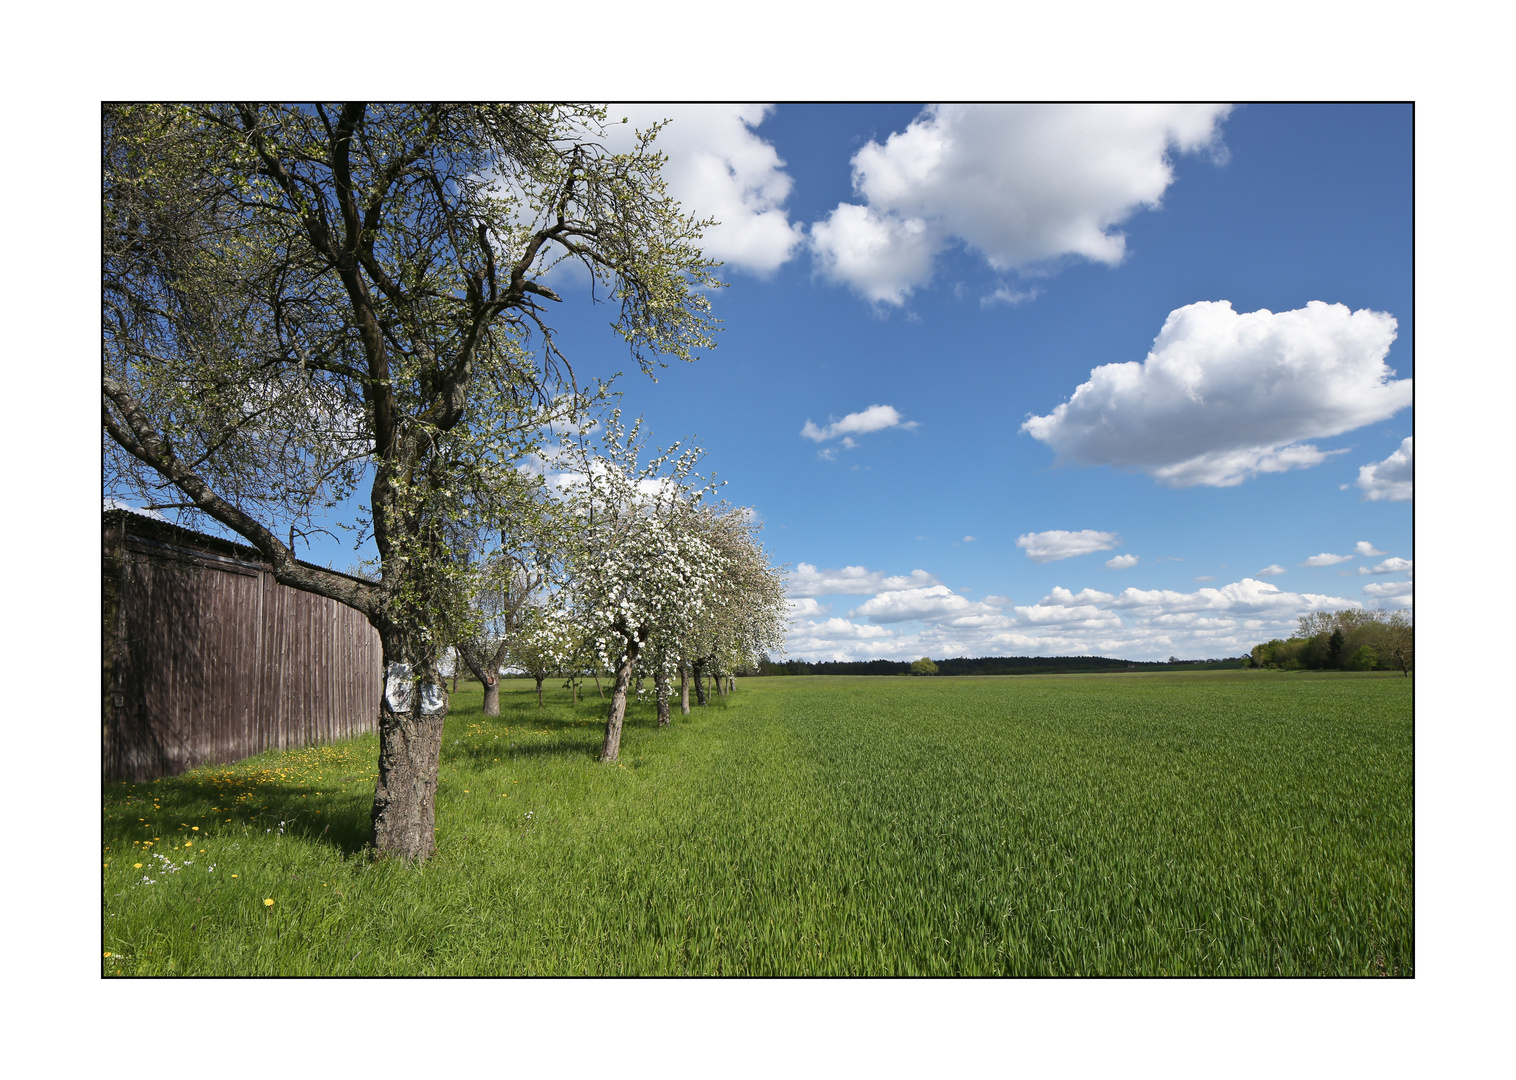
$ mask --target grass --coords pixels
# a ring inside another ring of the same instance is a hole
[[[556,692],[540,711],[529,681],[504,685],[500,718],[482,717],[478,685],[461,688],[446,726],[438,800],[438,855],[417,870],[363,857],[377,750],[375,737],[250,759],[149,784],[107,786],[103,797],[104,974],[109,975],[679,975],[1414,975],[1411,680],[1369,674],[1207,673],[931,679],[823,677],[740,680],[737,694],[658,731],[649,703],[631,707],[619,766],[596,766],[605,706]]]

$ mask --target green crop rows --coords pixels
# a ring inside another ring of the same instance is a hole
[[[499,719],[480,716],[478,687],[460,692],[447,730],[438,803],[439,854],[420,870],[367,861],[359,851],[372,791],[373,739],[258,758],[153,784],[110,786],[104,801],[105,974],[1414,975],[1411,680],[1392,676],[1241,673],[983,678],[783,678],[742,680],[733,697],[657,731],[647,704],[632,709],[620,768],[596,766],[602,703],[558,696],[539,712],[529,684],[506,685]]]

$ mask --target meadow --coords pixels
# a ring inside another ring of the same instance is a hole
[[[1198,673],[983,677],[788,677],[739,679],[736,693],[658,730],[650,701],[631,705],[618,766],[597,766],[605,703],[552,689],[540,710],[529,680],[504,684],[500,717],[482,717],[479,685],[461,685],[447,724],[437,806],[438,855],[416,869],[368,858],[364,850],[375,775],[377,737],[262,756],[147,784],[105,786],[102,823],[103,975],[993,975],[1414,976],[1413,680],[1380,673],[1202,672]]]

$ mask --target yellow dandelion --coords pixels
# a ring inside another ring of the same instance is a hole
[[[103,958],[110,958],[113,954],[107,951],[103,953]]]
[[[143,864],[139,863],[134,863],[134,868],[141,868]]]
[[[199,831],[199,827],[197,826],[192,828],[193,831]]]
[[[237,878],[239,876],[235,874],[231,874],[233,875],[229,875],[233,878]]]
[[[265,899],[264,903],[266,907],[270,907],[274,905],[274,899]]]

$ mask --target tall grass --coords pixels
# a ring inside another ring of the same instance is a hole
[[[742,680],[735,696],[657,730],[650,703],[631,707],[620,766],[596,766],[605,705],[558,695],[539,711],[529,681],[504,687],[500,718],[483,718],[477,685],[458,693],[445,736],[438,804],[438,854],[420,869],[371,861],[362,854],[378,747],[372,737],[209,768],[155,783],[105,790],[103,971],[112,974],[1361,975],[1414,974],[1410,679],[1335,674],[1203,673],[938,679],[817,677]]]

